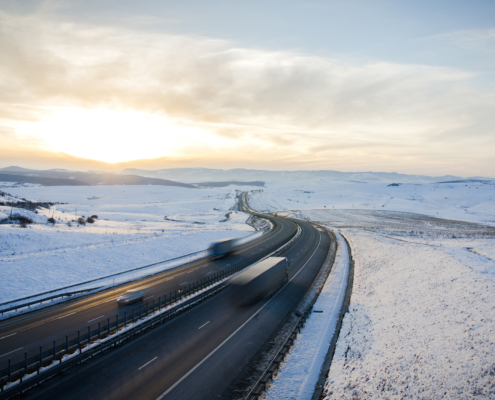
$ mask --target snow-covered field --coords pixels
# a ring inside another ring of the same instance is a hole
[[[255,210],[268,212],[289,210],[330,209],[342,210],[391,211],[407,212],[421,214],[439,218],[489,223],[495,226],[495,185],[491,183],[412,183],[404,183],[397,186],[391,186],[385,182],[360,182],[319,179],[315,180],[268,184],[268,187],[253,193],[250,204]]]
[[[487,248],[494,249],[494,239],[459,239],[429,240],[427,245],[389,238],[356,230],[349,230],[344,232],[350,242],[355,262],[354,286],[349,313],[345,317],[326,387],[327,399],[430,399],[443,398],[448,399],[495,398],[495,273],[495,261],[466,249],[468,247],[480,253]]]
[[[27,210],[0,206],[0,220],[12,213],[28,217],[36,221],[23,229],[20,225],[0,224],[0,269],[4,278],[0,280],[0,302],[7,301],[54,289],[206,249],[211,241],[233,237],[244,237],[255,230],[246,223],[248,215],[234,210],[236,203],[236,192],[233,188],[200,189],[160,186],[123,186],[29,187],[20,186],[1,189],[13,196],[39,202],[51,202],[66,203],[39,210],[37,215]],[[74,221],[83,216],[89,217],[96,214],[95,222],[82,225]],[[56,221],[54,225],[46,222],[52,216]]]
[[[349,312],[345,317],[325,390],[326,399],[448,399],[495,398],[495,234],[495,187],[491,184],[406,184],[395,186],[379,183],[333,182],[295,182],[253,193],[251,203],[253,208],[316,221],[341,231],[349,240],[355,262],[354,285]],[[284,398],[299,398],[295,393],[304,393],[302,379],[289,368],[282,369],[267,398],[277,398],[277,394],[288,393]],[[292,351],[295,358],[311,347],[311,335],[303,333]],[[281,391],[278,382],[289,382],[290,390]],[[311,372],[301,364],[298,374],[303,375]]]

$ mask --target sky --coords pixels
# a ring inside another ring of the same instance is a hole
[[[66,1],[0,0],[0,168],[12,165],[35,168],[117,169],[123,167],[169,168],[179,167],[250,168],[277,170],[301,170],[380,171],[430,175],[495,176],[495,54],[495,1],[387,1],[383,0],[311,1],[232,1],[104,0]]]

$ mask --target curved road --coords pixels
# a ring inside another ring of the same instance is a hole
[[[290,260],[289,281],[277,294],[250,307],[238,308],[231,307],[232,288],[228,286],[223,291],[172,320],[156,327],[115,349],[67,371],[63,375],[48,381],[37,388],[26,393],[23,398],[50,399],[205,399],[212,399],[221,397],[280,325],[311,285],[327,254],[330,242],[329,235],[306,222],[297,221],[303,232],[294,245],[282,254]],[[281,242],[293,233],[294,223],[284,219],[276,218],[276,228],[259,243],[250,245],[239,257],[265,246],[268,240]],[[183,278],[185,274],[206,270],[203,260],[179,272],[169,272],[170,278],[174,273]],[[102,311],[106,305],[113,306],[116,293],[107,293],[103,299],[97,299],[98,306],[90,307]],[[82,314],[90,298],[65,307],[75,307],[79,310],[73,315]],[[250,212],[244,192],[240,200],[240,208]],[[47,314],[56,313],[61,314],[60,308],[30,318],[46,318]],[[167,273],[153,279],[164,285],[163,280]],[[74,311],[63,307],[63,312]],[[58,323],[71,316],[62,317]],[[226,261],[216,268],[231,262]]]
[[[130,317],[133,307],[136,314],[140,305],[119,306],[115,300],[124,292],[133,288],[147,286],[147,295],[145,301],[151,306],[154,299],[158,303],[158,297],[172,293],[191,284],[210,277],[244,258],[253,257],[263,249],[272,246],[285,243],[290,236],[294,234],[296,228],[294,224],[288,221],[277,220],[274,229],[267,234],[241,247],[236,255],[220,260],[212,261],[208,259],[202,259],[177,268],[171,269],[161,273],[108,290],[26,314],[0,322],[0,371],[6,370],[9,357],[13,365],[24,360],[24,352],[28,352],[28,358],[38,354],[40,345],[45,350],[53,347],[53,341],[57,341],[57,345],[65,343],[65,334],[77,335],[77,331],[86,332],[90,324],[94,330],[98,326],[98,322],[105,326],[108,317],[113,321],[118,313],[122,318],[125,311]]]

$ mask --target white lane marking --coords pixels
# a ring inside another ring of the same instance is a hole
[[[148,297],[144,299],[143,300],[143,301],[151,298],[155,296],[153,295]]]
[[[72,315],[76,314],[78,312],[72,312],[74,313],[67,314],[63,316],[57,318],[57,319],[61,319],[66,317]]]
[[[182,285],[187,284],[187,280],[186,282],[179,284]]]
[[[152,362],[156,360],[158,357],[155,357],[155,358],[151,360],[139,368],[137,369],[140,370],[148,365]]]
[[[221,343],[211,352],[197,364],[187,373],[166,391],[155,400],[161,400],[168,394],[173,390],[183,381],[205,362],[235,335],[257,315],[258,315],[260,311],[266,307],[282,290],[280,290],[268,301],[261,307],[247,320],[236,330]],[[312,254],[301,268],[289,281],[290,282],[301,272],[313,257],[318,249],[321,242],[321,233],[320,235],[320,239],[318,244]]]
[[[88,321],[87,320],[88,323],[96,320],[105,316],[103,315],[100,316],[95,318]]]
[[[39,326],[43,325],[44,324],[46,323],[44,322],[41,323],[33,326],[31,326],[26,328],[22,330],[21,331],[21,332],[26,330],[29,329]]]
[[[117,297],[116,297],[103,302],[104,303],[112,301],[117,299],[121,296]],[[101,302],[100,304],[102,304]],[[95,305],[97,305],[96,303]]]
[[[212,274],[214,271],[211,271],[206,274],[207,275]]]
[[[19,348],[10,352],[6,353],[2,355],[0,355],[0,357],[2,357],[15,352],[24,348],[22,347],[20,348]]]
[[[17,332],[15,333],[13,333],[0,338],[0,340],[5,339],[3,338],[8,338],[9,337],[17,334]]]
[[[188,272],[186,273],[188,274],[194,272],[196,270],[192,270]]]
[[[207,322],[198,328],[198,330],[203,328],[205,326],[211,322],[209,321]]]

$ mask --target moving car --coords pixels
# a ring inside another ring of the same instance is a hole
[[[137,289],[132,289],[127,291],[120,296],[116,301],[120,304],[129,304],[137,302],[142,301],[145,295],[145,291],[144,288],[135,288]]]

